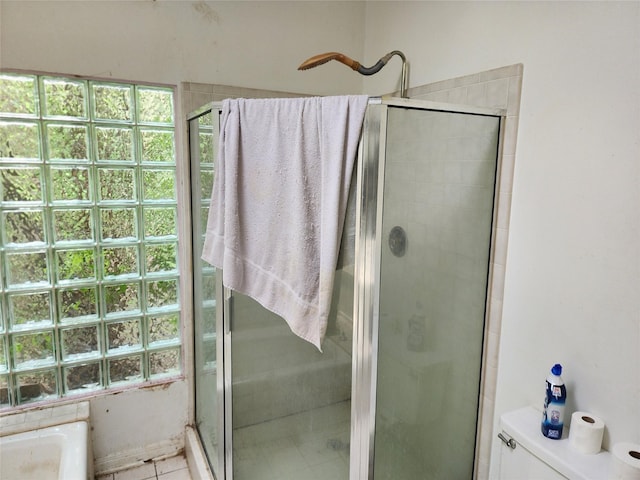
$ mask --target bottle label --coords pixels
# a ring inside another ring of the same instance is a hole
[[[542,425],[541,424],[543,436],[554,439],[560,439],[562,436],[563,427],[566,396],[566,389],[564,385],[553,385],[547,381],[546,384],[546,393],[543,412]]]

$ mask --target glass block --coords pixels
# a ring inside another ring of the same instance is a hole
[[[27,372],[15,375],[15,379],[18,394],[17,403],[22,404],[54,398],[58,397],[58,388],[55,369],[48,369],[43,371],[33,372]]]
[[[16,294],[8,296],[8,301],[11,324],[12,329],[15,330],[37,326],[53,324],[53,317],[51,307],[51,296],[50,292],[42,292],[40,293],[33,293],[16,295]]]
[[[176,196],[176,174],[175,170],[143,170],[143,196],[144,200],[175,200]]]
[[[203,362],[205,366],[211,368],[211,367],[215,368],[217,359],[216,336],[209,336],[202,339],[202,346],[201,344],[202,352]]]
[[[128,247],[122,247],[104,248],[102,251],[102,256],[103,274],[105,278],[126,275],[139,275],[138,260],[138,249],[135,245]]]
[[[45,252],[33,252],[29,253],[6,253],[8,272],[8,285],[29,284],[33,284],[48,283],[48,272],[46,254]]]
[[[129,200],[135,200],[135,174],[133,168],[98,168],[100,201]]]
[[[96,128],[97,156],[98,160],[113,161],[133,161],[133,131],[129,128],[101,128]]]
[[[54,236],[56,241],[85,241],[93,239],[92,218],[92,213],[90,209],[53,209]]]
[[[78,280],[91,280],[95,279],[95,255],[93,249],[75,249],[73,250],[59,250],[56,252],[57,278],[59,282],[73,281]]]
[[[138,120],[141,122],[162,123],[173,123],[173,92],[169,90],[150,89],[138,87],[138,102],[139,116]]]
[[[83,126],[59,125],[47,125],[48,149],[48,158],[52,160],[84,160],[88,159],[87,136],[87,127]]]
[[[87,287],[83,288],[71,288],[61,289],[57,291],[58,313],[62,323],[73,321],[75,322],[88,320],[89,321],[97,319],[97,293],[95,287]]]
[[[103,240],[126,239],[135,239],[137,236],[135,208],[124,208],[122,209],[103,209],[100,211],[101,219],[101,237]]]
[[[95,119],[105,119],[125,121],[131,120],[132,116],[132,97],[131,92],[132,90],[130,86],[120,86],[94,83],[92,86],[95,106]]]
[[[212,165],[214,162],[213,135],[213,131],[200,131],[198,136],[199,142],[199,146],[200,164],[208,164]]]
[[[80,394],[103,388],[102,382],[101,363],[93,362],[64,368],[65,392],[70,395]]]
[[[76,328],[66,328],[61,330],[61,347],[63,360],[75,360],[86,357],[94,356],[100,354],[99,337],[99,328],[96,324],[89,326],[84,326]]]
[[[5,350],[5,345],[4,336],[0,336],[0,372],[6,372],[8,369],[9,363],[7,353],[8,353],[6,349]]]
[[[140,133],[142,145],[142,161],[149,162],[175,162],[173,131],[149,130],[140,129]]]
[[[207,202],[206,206],[201,207],[200,212],[201,231],[204,235],[207,229],[209,210],[209,205]]]
[[[214,334],[216,331],[216,307],[208,307],[202,309],[203,327],[203,333],[208,334]]]
[[[31,168],[26,167],[24,168],[0,168],[0,202],[35,202],[42,203],[43,198],[42,189],[42,181],[41,168],[37,167]]]
[[[45,332],[15,334],[11,336],[13,362],[15,368],[32,368],[55,363],[55,353],[53,339],[53,331],[43,331]]]
[[[82,118],[86,118],[86,109],[85,104],[86,94],[85,83],[78,81],[74,81],[66,79],[44,79],[43,83],[45,96],[45,110],[44,114],[47,116],[58,116]]]
[[[148,244],[145,246],[146,268],[146,273],[167,272],[171,272],[177,270],[177,246],[174,242],[169,244]]]
[[[37,111],[36,90],[36,84],[35,77],[31,76],[21,76],[8,74],[0,75],[0,114],[4,113],[14,115],[36,115]]]
[[[10,406],[9,383],[9,375],[0,375],[0,407],[5,407]]]
[[[65,388],[65,392],[70,395],[80,394],[104,388],[102,381],[102,369],[100,361],[65,367],[63,370]]]
[[[200,272],[203,276],[216,274],[215,273],[215,267],[214,267],[208,262],[202,259],[201,258],[200,267]]]
[[[5,229],[3,240],[5,244],[25,244],[35,242],[45,242],[44,221],[44,213],[40,210],[22,210],[18,211],[4,211],[2,216]]]
[[[140,319],[138,318],[133,319],[108,323],[105,325],[107,338],[107,347],[109,352],[124,348],[137,348],[142,347],[141,328]]]
[[[104,292],[105,310],[107,314],[111,314],[121,312],[126,312],[131,313],[140,311],[140,287],[138,283],[122,283],[124,284],[104,285]]]
[[[149,372],[151,378],[160,377],[179,374],[181,371],[180,348],[176,348],[172,349],[149,352]]]
[[[216,298],[216,277],[214,272],[212,275],[202,275],[202,296],[204,301],[213,300]]]
[[[199,128],[208,127],[206,126],[211,127],[213,124],[213,116],[211,112],[210,112],[203,115],[199,116],[197,121],[198,123]]]
[[[88,168],[78,167],[51,167],[51,183],[52,187],[53,201],[87,201],[91,200],[91,189],[90,172]]]
[[[18,123],[0,122],[0,158],[11,159],[15,161],[19,159],[40,159],[38,124],[34,123]]]
[[[148,341],[149,345],[168,342],[174,342],[179,341],[180,337],[179,320],[178,312],[173,314],[157,316],[152,316],[148,317]]]
[[[201,199],[206,200],[210,199],[212,194],[214,181],[214,171],[209,171],[201,170],[200,174],[201,190]]]
[[[149,309],[165,307],[178,304],[178,284],[177,280],[159,280],[157,281],[151,281],[147,282],[147,305]]]
[[[177,231],[176,214],[176,208],[144,208],[144,231],[145,237],[158,237],[175,236]]]
[[[138,383],[143,380],[143,370],[142,355],[135,355],[122,358],[108,359],[109,381],[110,385],[124,383]]]

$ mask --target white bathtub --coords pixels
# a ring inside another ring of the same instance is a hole
[[[91,479],[92,471],[92,460],[89,455],[90,449],[88,424],[83,421],[71,423],[0,437],[0,479],[5,480],[84,480]]]

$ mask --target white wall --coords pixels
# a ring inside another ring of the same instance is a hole
[[[363,2],[315,2],[144,0],[43,1],[1,0],[0,67],[39,70],[120,79],[176,84],[181,81],[222,84],[305,93],[360,93],[362,78],[336,62],[324,68],[299,73],[296,68],[309,56],[338,49],[358,59],[363,51],[364,6]]]
[[[92,443],[96,473],[122,469],[123,466],[142,462],[149,459],[178,453],[184,446],[185,425],[188,423],[186,403],[186,382],[180,381],[172,383],[125,391],[115,395],[104,395],[90,399],[90,418],[92,430]]]
[[[370,61],[393,48],[403,50],[411,63],[410,85],[419,85],[514,63],[524,63],[524,69],[504,299],[497,393],[496,415],[527,405],[542,406],[544,379],[553,362],[563,363],[570,396],[569,408],[589,411],[603,418],[607,424],[606,447],[620,441],[640,441],[640,211],[640,2],[584,2],[508,2],[369,2],[367,8],[365,57]],[[389,63],[381,75],[365,80],[366,92],[386,92],[398,77],[400,68]]]

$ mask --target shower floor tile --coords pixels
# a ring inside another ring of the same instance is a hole
[[[347,479],[349,470],[350,412],[350,401],[340,403],[234,430],[234,480],[334,480]]]

